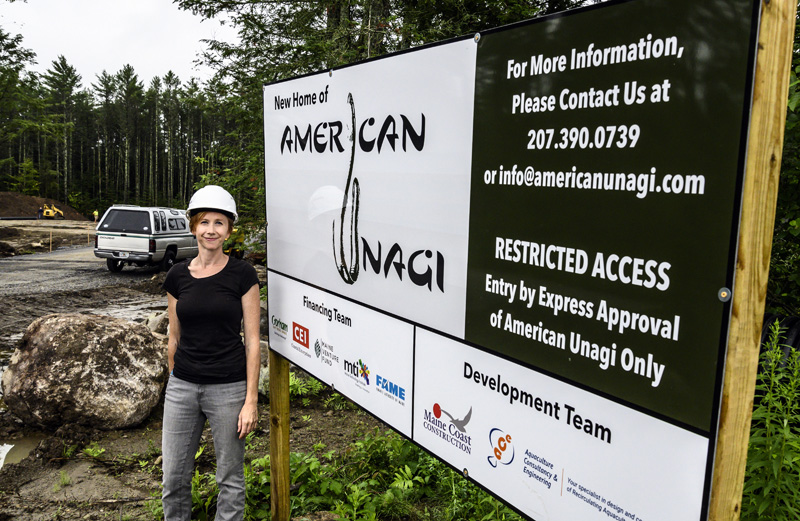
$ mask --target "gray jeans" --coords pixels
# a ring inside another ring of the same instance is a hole
[[[202,385],[190,383],[170,375],[166,392],[162,432],[163,480],[162,499],[165,521],[190,521],[192,511],[191,480],[194,470],[195,457],[206,419],[210,422],[217,462],[216,479],[219,488],[216,521],[242,520],[245,506],[245,488],[243,468],[244,440],[239,440],[237,431],[239,414],[246,398],[246,382]]]

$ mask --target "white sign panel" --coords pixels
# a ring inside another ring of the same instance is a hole
[[[270,347],[351,399],[407,436],[411,435],[412,392],[413,328],[410,324],[395,320],[385,315],[274,273],[268,273],[270,309],[281,311],[271,314]]]
[[[267,145],[267,191],[280,196],[268,198],[269,268],[419,323],[463,337],[468,233],[470,148],[472,137],[472,111],[476,47],[473,41],[464,41],[373,62],[265,87],[265,137]]]
[[[495,493],[533,519],[667,521],[700,518],[705,461],[710,443],[707,439],[479,350],[473,349],[439,335],[418,329],[416,337],[414,440]],[[653,490],[657,494],[640,494],[640,490]]]

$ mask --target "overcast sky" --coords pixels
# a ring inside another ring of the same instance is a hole
[[[200,17],[181,10],[169,0],[30,0],[11,3],[0,0],[0,26],[11,35],[22,34],[24,47],[37,53],[37,65],[32,68],[43,73],[61,53],[82,77],[82,84],[84,88],[97,81],[95,76],[105,69],[110,74],[116,73],[126,64],[131,64],[146,87],[153,76],[162,76],[171,69],[183,82],[194,76],[204,80],[211,76],[211,71],[206,68],[196,68],[194,64],[198,54],[206,46],[199,40],[213,38],[231,41],[235,39],[235,31],[212,20],[202,21]]]

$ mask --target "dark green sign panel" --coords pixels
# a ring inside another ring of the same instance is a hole
[[[668,2],[637,1],[561,16],[481,35],[478,50],[471,197],[466,339],[515,360],[703,432],[712,432],[728,328],[729,304],[719,294],[732,286],[757,16],[752,0]]]

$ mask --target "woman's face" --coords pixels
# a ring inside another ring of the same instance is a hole
[[[202,217],[197,224],[194,231],[198,241],[198,246],[208,250],[212,250],[221,249],[224,242],[230,235],[231,232],[228,218],[223,214],[218,212],[208,211]]]

